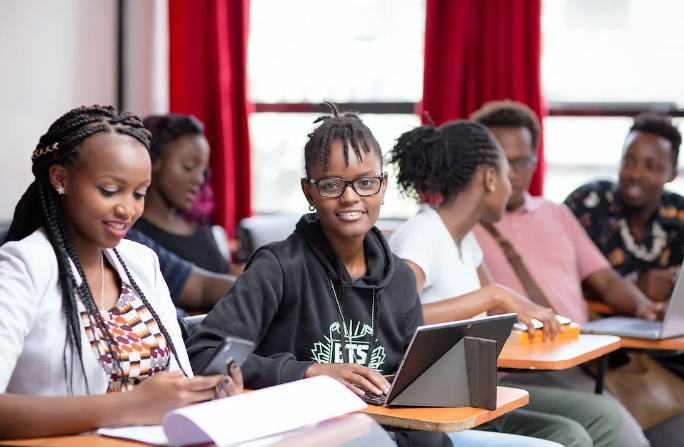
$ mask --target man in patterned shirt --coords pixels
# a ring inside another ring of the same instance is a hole
[[[618,183],[607,181],[596,181],[580,187],[567,198],[565,203],[579,219],[590,237],[618,273],[634,282],[652,300],[661,302],[668,300],[673,289],[676,273],[681,265],[684,255],[684,197],[664,190],[664,185],[676,177],[681,134],[667,116],[648,113],[637,116],[625,141]]]

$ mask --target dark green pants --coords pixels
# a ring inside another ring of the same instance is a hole
[[[521,409],[515,410],[477,428],[483,430],[528,436],[556,442],[567,447],[613,447],[617,446],[621,422],[621,413],[613,402],[599,395],[559,389],[515,384],[510,386],[527,390],[530,396],[530,403]]]

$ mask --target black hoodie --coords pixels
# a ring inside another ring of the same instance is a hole
[[[233,335],[256,342],[255,352],[243,365],[246,388],[261,388],[300,379],[312,363],[347,363],[351,360],[387,374],[395,372],[417,326],[423,324],[422,310],[413,273],[407,265],[391,252],[385,239],[376,227],[368,232],[364,240],[367,274],[353,280],[324,235],[316,214],[308,214],[301,218],[293,234],[283,241],[266,245],[253,254],[244,271],[227,294],[214,308],[187,342],[188,352],[193,370],[199,371],[226,335]],[[345,329],[341,330],[343,318]]]

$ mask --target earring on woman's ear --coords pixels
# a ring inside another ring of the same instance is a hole
[[[314,211],[316,210],[316,207],[312,204],[309,205],[309,210],[313,212]]]
[[[381,201],[381,205],[384,205],[385,202],[383,198]]]
[[[64,195],[65,193],[65,189],[61,184],[56,190],[59,195]]]

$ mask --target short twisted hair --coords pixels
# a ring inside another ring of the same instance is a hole
[[[670,142],[673,154],[673,162],[675,169],[677,167],[679,151],[682,140],[682,136],[678,129],[673,123],[671,117],[667,115],[651,112],[646,112],[636,116],[629,132],[637,131],[654,134],[666,139]]]
[[[308,140],[304,147],[305,157],[305,170],[307,177],[310,176],[310,168],[324,161],[326,172],[329,168],[329,162],[333,141],[342,140],[346,165],[349,166],[349,152],[350,144],[359,159],[363,161],[364,153],[370,153],[374,151],[378,154],[382,165],[382,152],[380,146],[370,130],[356,114],[349,112],[342,114],[334,104],[326,102],[331,109],[332,116],[322,116],[316,119],[314,123],[323,122],[313,132],[308,135]]]
[[[471,115],[470,119],[487,127],[519,128],[524,127],[530,132],[531,138],[532,150],[537,152],[540,129],[539,121],[535,112],[526,105],[516,101],[506,100],[504,101],[492,101],[485,104]]]

